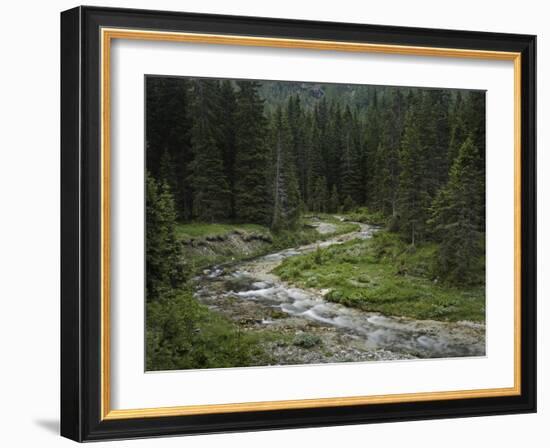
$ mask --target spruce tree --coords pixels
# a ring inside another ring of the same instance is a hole
[[[324,147],[322,132],[316,119],[312,125],[311,138],[311,142],[309,146],[308,165],[308,184],[307,189],[308,193],[307,202],[307,206],[310,211],[319,212],[326,198],[322,190],[321,185],[326,191],[326,180],[324,173],[323,146]]]
[[[478,151],[478,171],[485,173],[485,151],[486,147],[485,136],[485,92],[462,92],[458,91],[449,115],[450,127],[450,131],[448,155],[447,158],[448,166],[451,166],[458,155],[460,149],[468,137],[471,138],[474,145]],[[485,190],[485,177],[482,178],[483,188]],[[482,216],[483,224],[485,219],[485,213],[483,212]],[[485,198],[481,207],[485,208]]]
[[[340,203],[339,202],[339,196],[338,191],[336,185],[334,185],[331,192],[328,205],[328,210],[326,210],[330,213],[337,213],[339,210]]]
[[[166,78],[147,76],[146,81],[146,166],[148,171],[158,179],[164,175],[160,173],[163,158],[169,158],[171,163],[170,184],[174,196],[178,218],[183,219],[190,219],[192,210],[192,185],[188,182],[193,156],[190,139],[190,132],[192,125],[189,109],[191,100],[189,96],[190,81],[182,78]]]
[[[413,246],[426,236],[426,224],[430,203],[430,198],[428,190],[428,181],[430,174],[427,169],[428,164],[422,142],[416,114],[414,108],[407,113],[400,157],[400,166],[399,203],[400,227],[402,231]]]
[[[318,164],[317,155],[313,153],[317,151],[314,147],[314,136],[315,132],[314,117],[312,111],[308,111],[304,113],[303,125],[304,127],[304,150],[303,148],[304,156],[304,169],[301,175],[300,183],[301,187],[301,197],[304,207],[304,211],[308,210],[310,202],[311,187],[312,183],[311,178],[313,171],[312,167],[313,163]]]
[[[226,218],[230,212],[228,205],[230,191],[224,169],[222,152],[219,146],[219,123],[218,118],[220,114],[219,92],[218,85],[215,81],[197,78],[194,82],[194,101],[192,110],[193,114],[192,143],[194,158],[192,165],[193,170],[190,179],[195,193],[193,203],[194,216],[201,220],[211,222]]]
[[[448,166],[451,166],[458,154],[460,148],[465,141],[468,133],[467,130],[466,115],[467,113],[465,101],[463,99],[463,95],[460,91],[456,93],[456,97],[452,106],[449,118],[450,124],[449,147],[448,146],[447,158]]]
[[[271,228],[275,231],[295,228],[299,222],[301,202],[298,183],[296,174],[295,163],[291,149],[291,136],[287,118],[279,107],[274,115],[272,127],[273,163],[273,211],[271,224]]]
[[[313,184],[311,193],[310,202],[310,211],[323,213],[328,211],[328,194],[327,183],[324,175],[316,178]],[[332,190],[336,189],[336,185],[334,185]]]
[[[234,173],[235,183],[235,214],[237,219],[243,222],[266,224],[270,221],[269,196],[267,184],[267,175],[269,156],[269,149],[266,141],[268,133],[267,122],[263,112],[264,106],[263,101],[260,97],[258,91],[260,84],[254,81],[238,81],[237,105],[235,114],[236,130],[236,152]]]
[[[362,182],[360,168],[360,153],[358,133],[358,124],[349,107],[346,107],[343,117],[343,143],[340,155],[339,171],[339,175],[340,192],[344,198],[349,197],[352,203],[357,204],[361,203],[362,197]]]
[[[174,199],[167,182],[158,183],[147,171],[146,176],[146,298],[148,302],[161,299],[170,289],[175,288],[183,281],[183,275],[179,261],[179,251],[175,233],[176,215]]]
[[[478,171],[485,173],[486,155],[486,131],[485,126],[486,104],[486,92],[476,92],[470,91],[468,94],[468,102],[467,107],[468,111],[466,120],[469,131],[469,135],[478,151]],[[483,225],[485,222],[485,197],[483,197],[483,215],[482,213]],[[483,188],[485,191],[485,178],[483,175]]]
[[[235,183],[236,145],[236,134],[235,130],[237,126],[236,114],[237,104],[236,95],[232,83],[228,80],[223,80],[220,86],[220,115],[218,120],[219,124],[218,143],[222,153],[224,171],[230,192],[229,209],[230,207],[229,218],[234,219],[236,214],[235,209]]]
[[[343,211],[348,212],[352,211],[356,206],[356,205],[352,198],[348,195],[344,200],[343,205]]]
[[[397,213],[397,205],[400,169],[399,162],[399,155],[405,116],[405,106],[401,89],[391,88],[382,105],[380,113],[381,118],[379,128],[378,146],[375,150],[373,162],[375,168],[371,173],[373,182],[374,202],[375,207],[385,215],[391,214],[394,218]]]
[[[173,192],[177,190],[177,179],[175,171],[175,165],[169,152],[166,148],[161,156],[158,177],[161,182],[165,182],[170,188],[171,191]]]
[[[296,172],[300,190],[300,194],[304,201],[307,200],[307,178],[308,166],[306,138],[306,118],[301,105],[300,97],[297,94],[289,97],[287,104],[287,111],[286,111],[290,134],[290,140],[291,149],[296,165]]]
[[[440,243],[438,265],[440,274],[449,281],[460,284],[474,283],[479,280],[479,257],[483,254],[484,215],[483,204],[484,200],[483,173],[479,168],[479,153],[473,142],[473,138],[468,138],[462,146],[451,168],[447,185],[439,192],[433,202],[431,223],[434,228],[434,232]]]
[[[390,151],[386,147],[379,143],[378,147],[372,158],[372,163],[375,168],[372,177],[373,181],[371,185],[373,193],[370,203],[372,207],[386,216],[390,215],[394,216],[396,211],[398,188],[398,176],[396,175],[397,169],[392,172],[392,167],[391,158],[388,156]]]
[[[368,90],[368,103],[365,115],[365,138],[364,136],[365,154],[363,163],[364,175],[363,181],[364,189],[364,195],[368,204],[379,209],[382,198],[378,189],[378,182],[376,175],[385,162],[379,158],[377,153],[380,143],[380,130],[381,124],[377,90],[375,87]]]
[[[328,189],[331,190],[333,185],[337,185],[338,189],[341,190],[340,162],[344,148],[344,140],[343,117],[341,110],[340,104],[336,102],[332,102],[329,109],[329,125],[326,134],[326,140],[327,144],[325,148],[324,159],[324,172],[327,182]]]
[[[451,97],[449,92],[444,90],[434,89],[427,92],[430,99],[430,109],[428,112],[429,118],[433,124],[433,145],[431,148],[430,169],[434,178],[432,195],[436,193],[447,181],[450,167],[448,156],[448,152],[450,141],[450,109]]]

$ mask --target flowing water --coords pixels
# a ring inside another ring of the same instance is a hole
[[[285,250],[228,266],[206,270],[199,280],[196,295],[204,304],[234,320],[247,331],[272,330],[286,336],[298,338],[294,344],[269,343],[267,347],[280,364],[318,363],[327,362],[480,356],[485,355],[485,325],[469,322],[445,322],[388,316],[360,310],[329,302],[322,297],[327,291],[299,288],[284,282],[271,271],[285,259],[314,251],[318,247],[326,247],[359,238],[366,239],[371,237],[376,228],[364,224],[356,223],[361,227],[358,231],[335,237],[324,241]],[[319,233],[332,233],[331,224],[318,222]]]

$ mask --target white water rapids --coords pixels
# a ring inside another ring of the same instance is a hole
[[[376,229],[364,224],[359,224],[361,230],[316,243],[285,250],[223,268],[219,267],[207,272],[202,276],[197,296],[202,302],[236,320],[242,317],[243,312],[251,314],[255,326],[288,329],[290,324],[295,331],[308,331],[309,322],[336,333],[341,336],[336,344],[343,354],[348,349],[347,345],[353,344],[353,354],[378,354],[373,359],[396,359],[480,356],[485,355],[485,325],[468,322],[445,322],[386,316],[377,313],[367,312],[330,302],[323,298],[324,291],[304,289],[289,285],[270,272],[285,259],[313,251],[318,247],[325,247],[358,238],[370,238]],[[277,319],[269,318],[275,309],[279,314]],[[323,362],[322,358],[314,361]],[[343,360],[352,360],[348,357]]]

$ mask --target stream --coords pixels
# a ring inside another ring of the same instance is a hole
[[[383,315],[379,313],[367,312],[330,302],[322,298],[327,291],[296,287],[283,281],[271,271],[285,259],[355,239],[370,239],[377,228],[358,222],[359,230],[318,242],[273,253],[250,260],[207,270],[198,278],[196,296],[203,304],[233,320],[245,331],[261,331],[271,330],[287,342],[276,339],[265,342],[266,347],[279,365],[334,362],[483,356],[485,352],[485,325],[471,322],[445,322],[430,320],[421,320]],[[319,222],[315,225],[320,234],[334,232],[334,224]]]

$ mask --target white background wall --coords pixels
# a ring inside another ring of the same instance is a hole
[[[2,4],[0,91],[0,273],[0,438],[2,446],[69,446],[72,442],[58,437],[59,391],[59,50],[59,11],[78,5],[70,1],[13,1]],[[249,0],[155,0],[111,1],[87,2],[96,5],[321,20],[538,34],[538,48],[539,280],[539,413],[535,415],[493,417],[250,433],[118,442],[108,446],[163,447],[184,445],[190,447],[257,447],[314,445],[320,447],[348,444],[367,446],[472,447],[492,446],[503,448],[521,445],[539,447],[548,446],[550,438],[550,397],[544,377],[548,369],[548,356],[543,357],[544,348],[550,341],[550,332],[540,324],[550,318],[543,300],[548,294],[550,270],[546,262],[550,249],[550,236],[542,230],[548,222],[550,208],[545,194],[550,186],[549,158],[545,151],[546,124],[550,118],[550,94],[546,84],[550,56],[546,39],[550,39],[550,14],[542,0],[496,1],[463,0],[450,2],[419,0],[375,1],[339,0],[334,2],[283,0],[268,2]]]

